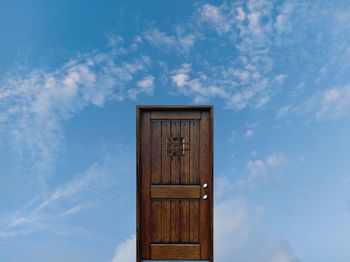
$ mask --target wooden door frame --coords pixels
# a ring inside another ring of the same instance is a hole
[[[213,162],[214,156],[213,152],[214,144],[214,128],[213,124],[214,120],[213,113],[214,107],[211,105],[200,105],[196,106],[180,105],[137,105],[136,108],[136,170],[137,174],[136,191],[136,201],[137,199],[136,208],[136,237],[137,241],[136,246],[136,262],[141,262],[141,216],[141,193],[140,189],[142,185],[141,170],[141,115],[143,111],[177,111],[175,110],[184,111],[198,110],[201,111],[209,111],[210,127],[209,143],[210,147],[209,152],[210,157],[210,162],[208,163],[211,175],[211,181],[212,185],[210,191],[211,198],[210,207],[211,213],[210,217],[211,221],[210,236],[210,245],[211,252],[209,261],[213,262],[214,244],[213,246],[214,238],[214,233],[213,229],[214,223],[214,178],[214,166]]]

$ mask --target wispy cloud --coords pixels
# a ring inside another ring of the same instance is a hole
[[[317,91],[309,97],[305,99],[298,104],[292,104],[286,105],[282,107],[278,110],[276,116],[278,120],[287,116],[299,116],[306,117],[306,119],[310,119],[320,121],[330,119],[340,118],[349,115],[350,111],[350,85],[339,87],[333,87],[326,89],[322,91]]]
[[[152,28],[154,29],[147,30],[144,34],[145,39],[152,45],[163,50],[168,51],[176,51],[180,53],[185,52],[187,52],[194,46],[195,42],[195,35],[194,35],[190,33],[185,34],[177,33],[174,35],[167,35],[166,33],[162,32],[156,28]]]
[[[182,65],[179,69],[175,70],[174,71],[171,77],[172,80],[175,85],[180,88],[184,87],[186,83],[189,78],[189,74],[191,70],[191,64],[182,64]]]
[[[218,261],[229,262],[234,258],[238,262],[248,261],[253,262],[298,262],[299,260],[294,253],[288,243],[271,236],[261,234],[259,231],[261,216],[266,212],[264,206],[259,206],[253,209],[249,208],[245,200],[238,198],[229,198],[217,204],[215,210],[215,256]],[[249,252],[254,249],[254,252]]]
[[[269,155],[264,158],[259,158],[252,160],[248,160],[244,169],[240,171],[241,176],[240,174],[239,178],[232,182],[227,175],[218,178],[216,184],[219,199],[226,195],[236,191],[236,193],[238,189],[255,188],[259,186],[267,185],[275,183],[279,180],[281,171],[284,169],[289,160],[284,154],[278,153],[274,153]],[[252,155],[256,157],[257,152],[253,150]]]
[[[228,19],[227,15],[224,13],[227,11],[228,5],[224,4],[220,6],[216,6],[211,4],[204,4],[198,11],[200,19],[200,22],[204,23],[214,28],[219,34],[223,34],[229,32],[234,21],[232,19]]]
[[[245,137],[248,138],[253,137],[255,134],[254,130],[250,129],[247,129],[244,134]]]
[[[41,179],[51,172],[54,167],[55,159],[64,146],[64,124],[73,116],[89,105],[103,107],[107,101],[121,101],[130,97],[134,99],[142,93],[152,95],[154,78],[147,73],[150,63],[149,57],[143,56],[133,59],[127,58],[115,51],[119,47],[114,45],[119,43],[120,39],[116,40],[113,38],[110,42],[111,47],[106,51],[95,51],[77,56],[54,71],[47,71],[43,69],[34,69],[28,73],[9,74],[2,81],[0,85],[0,123],[2,127],[0,132],[1,138],[11,144],[17,154],[17,159],[24,155],[34,163],[34,172],[38,174]],[[135,80],[138,88],[134,89],[129,86]]]
[[[84,210],[90,209],[106,201],[110,200],[108,195],[112,194],[115,199],[117,190],[120,185],[121,176],[129,172],[130,161],[122,154],[116,157],[106,156],[103,161],[92,164],[88,170],[84,173],[75,177],[65,184],[58,187],[48,194],[42,195],[40,194],[34,199],[24,206],[9,214],[3,215],[0,221],[0,238],[14,237],[20,235],[33,233],[39,231],[45,231],[59,235],[67,235],[74,234],[88,236],[90,232],[86,228],[73,225],[69,223],[69,217],[73,216]]]
[[[287,162],[286,157],[281,154],[272,154],[263,159],[249,160],[246,165],[246,167],[249,173],[248,177],[242,179],[237,183],[240,185],[244,185],[246,184],[250,186],[254,186],[258,183],[265,182],[271,180],[275,180],[275,175],[278,170]]]
[[[285,1],[280,9],[279,14],[276,18],[275,23],[274,21],[274,26],[278,32],[282,32],[287,30],[290,29],[290,24],[287,22],[290,20],[290,16],[291,16],[295,8],[294,3],[286,1],[286,3]]]
[[[154,84],[154,77],[150,75],[146,76],[137,82],[137,87],[135,88],[131,88],[128,90],[128,94],[132,99],[136,99],[138,95],[144,93],[148,95],[152,95],[155,87]]]
[[[197,58],[190,63],[183,63],[180,68],[174,69],[171,80],[181,94],[192,97],[195,103],[204,103],[214,98],[218,98],[223,100],[227,108],[239,110],[249,107],[257,109],[262,108],[268,103],[283,83],[285,78],[284,74],[272,74],[273,64],[273,58],[270,54],[275,40],[281,32],[273,26],[279,14],[279,29],[283,27],[282,23],[286,24],[289,16],[287,14],[291,8],[285,8],[276,13],[272,11],[272,4],[268,1],[259,1],[251,0],[246,2],[224,3],[220,5],[208,4],[200,5],[193,16],[193,26],[184,26],[183,32],[187,30],[196,36],[198,45],[205,43],[207,47],[203,53],[195,49],[193,56]],[[213,45],[224,49],[218,54],[212,54]],[[214,37],[208,37],[208,32],[212,28],[218,34]]]
[[[115,254],[111,262],[134,262],[136,259],[136,236],[134,235],[128,239],[121,243],[116,247]]]

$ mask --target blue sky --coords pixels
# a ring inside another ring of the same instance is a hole
[[[81,1],[5,1],[0,1],[0,260],[8,262],[26,261],[30,262],[89,261],[134,262],[135,230],[135,105],[140,104],[213,104],[215,108],[215,256],[218,262],[313,262],[350,261],[350,138],[350,8],[347,1],[267,1],[263,0],[235,1]]]

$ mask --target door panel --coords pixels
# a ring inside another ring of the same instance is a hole
[[[138,170],[138,204],[137,261],[146,260],[172,259],[183,260],[202,260],[213,261],[213,244],[212,240],[213,234],[213,220],[212,141],[212,107],[181,107],[177,108],[155,107],[138,107]],[[209,185],[204,189],[203,184]],[[207,199],[202,198],[207,194]]]

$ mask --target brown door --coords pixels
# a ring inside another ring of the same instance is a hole
[[[137,106],[137,113],[137,206],[137,262],[153,260],[201,260],[213,262],[213,146],[212,141],[213,131],[212,106],[198,106],[194,107],[178,106],[167,107],[163,106]]]

